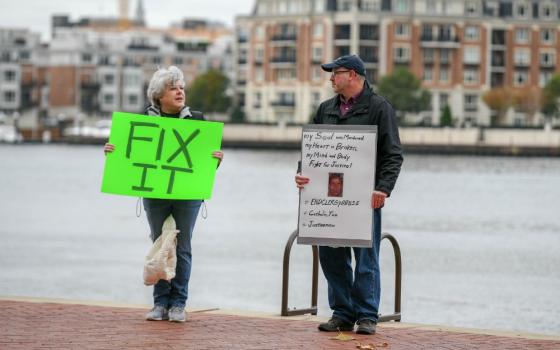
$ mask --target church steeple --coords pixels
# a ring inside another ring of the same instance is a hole
[[[143,0],[138,0],[137,4],[135,20],[137,23],[137,25],[145,25],[145,13],[143,4]]]

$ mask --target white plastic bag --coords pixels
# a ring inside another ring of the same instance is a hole
[[[145,260],[143,277],[145,285],[154,285],[161,279],[169,281],[175,277],[176,269],[177,255],[176,257],[177,235],[178,231],[176,227],[175,221],[171,215],[165,220],[162,229],[162,233],[154,243]]]

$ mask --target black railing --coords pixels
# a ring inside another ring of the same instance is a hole
[[[317,246],[311,246],[313,257],[311,289],[311,307],[300,309],[288,309],[289,281],[289,268],[291,249],[295,240],[298,235],[298,230],[295,230],[290,236],[286,244],[284,253],[283,262],[282,291],[281,316],[290,316],[308,314],[316,315],[318,310],[317,306],[318,284],[318,273],[319,259]],[[379,316],[379,322],[393,321],[400,322],[401,318],[401,300],[402,278],[402,263],[400,247],[395,237],[387,233],[383,233],[381,239],[387,239],[391,244],[393,249],[395,262],[395,282],[394,305],[394,313],[392,314]]]

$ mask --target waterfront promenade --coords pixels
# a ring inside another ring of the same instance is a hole
[[[74,301],[0,297],[0,309],[4,318],[0,325],[0,350],[26,349],[361,349],[550,349],[560,349],[560,336],[546,336],[518,333],[502,333],[498,332],[401,323],[384,323],[379,326],[377,334],[373,336],[356,335],[350,332],[344,333],[355,339],[344,341],[334,339],[336,334],[319,332],[316,325],[325,319],[312,316],[283,317],[272,315],[231,312],[220,310],[189,310],[187,323],[153,322],[143,321],[143,315],[148,310],[147,306],[94,303]]]

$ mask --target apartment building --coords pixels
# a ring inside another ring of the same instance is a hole
[[[544,86],[554,73],[560,72],[560,1],[556,0],[326,0],[256,0],[252,14],[236,18],[235,72],[237,101],[244,109],[247,120],[254,122],[282,122],[307,123],[319,102],[332,95],[327,74],[321,71],[320,64],[349,53],[359,54],[365,62],[368,80],[375,86],[380,77],[391,73],[398,67],[405,67],[414,73],[432,93],[431,111],[408,117],[409,122],[438,126],[442,109],[446,104],[451,107],[453,116],[459,125],[491,125],[492,113],[482,100],[482,94],[492,88],[504,86],[516,88]],[[511,110],[505,123],[511,125],[541,124],[542,120]]]
[[[146,90],[152,75],[159,66],[177,65],[184,72],[187,85],[199,75],[211,69],[222,70],[232,78],[232,54],[233,32],[221,24],[195,19],[185,19],[171,27],[162,29],[146,27],[143,20],[124,21],[114,18],[83,18],[73,22],[66,16],[57,15],[52,18],[51,41],[47,44],[41,44],[39,34],[17,29],[0,29],[0,113],[18,116],[20,127],[36,128],[61,122],[86,122],[90,117],[107,118],[115,111],[142,112],[147,103]]]

